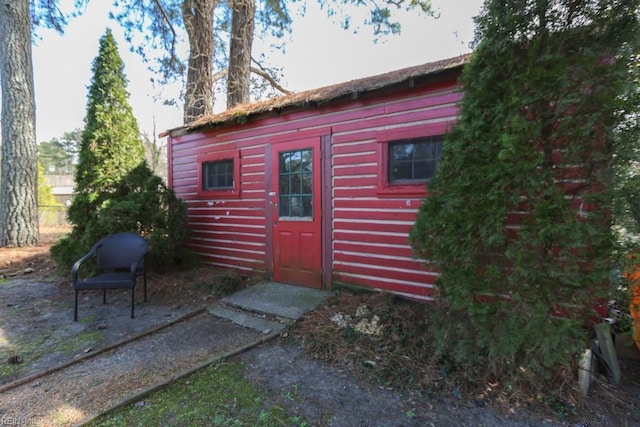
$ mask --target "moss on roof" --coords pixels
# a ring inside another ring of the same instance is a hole
[[[221,113],[203,116],[188,124],[169,130],[164,134],[190,133],[206,127],[215,127],[232,123],[245,123],[253,116],[294,107],[304,107],[318,105],[347,96],[351,97],[370,92],[418,78],[436,74],[443,71],[461,67],[469,62],[471,55],[467,54],[455,57],[406,68],[382,74],[341,83],[250,103],[238,105]]]

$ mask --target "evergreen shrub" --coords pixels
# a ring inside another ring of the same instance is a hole
[[[617,153],[628,150],[633,140],[616,138],[617,131],[637,105],[630,105],[630,44],[636,43],[638,32],[638,1],[488,0],[477,22],[475,51],[461,78],[464,89],[460,119],[446,139],[441,163],[435,176],[427,185],[428,194],[409,237],[416,254],[441,272],[438,282],[438,303],[431,323],[435,350],[454,369],[475,379],[484,378],[507,388],[516,387],[534,392],[548,392],[555,380],[560,385],[553,391],[559,393],[571,383],[564,382],[568,372],[574,377],[578,357],[589,344],[592,323],[601,317],[611,270],[611,255],[615,241],[611,228]]]
[[[148,166],[144,160],[144,152],[137,123],[128,102],[124,65],[118,53],[117,46],[109,29],[100,41],[99,53],[93,63],[93,77],[88,96],[86,123],[82,136],[75,178],[76,193],[68,212],[68,217],[73,226],[72,233],[52,247],[51,253],[62,272],[68,273],[73,263],[103,237],[117,232],[130,231],[136,232],[146,238],[150,246],[145,265],[157,269],[163,269],[178,265],[191,265],[194,256],[183,246],[188,232],[186,207]]]

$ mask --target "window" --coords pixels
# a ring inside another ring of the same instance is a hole
[[[240,154],[239,150],[228,150],[223,152],[201,156],[198,159],[198,195],[203,197],[220,198],[236,198],[240,197]]]
[[[234,166],[233,159],[222,159],[224,160],[211,161],[202,163],[202,190],[205,191],[228,190],[233,189],[234,177]]]
[[[434,176],[441,158],[445,135],[453,123],[448,120],[424,125],[389,129],[376,132],[378,163],[378,181],[377,196],[385,198],[422,198],[428,194],[428,181]]]
[[[313,209],[312,205],[313,195],[313,153],[311,149],[280,152],[279,163],[279,217],[293,217],[300,218],[313,216]]]
[[[441,156],[443,141],[443,135],[434,136],[392,141],[388,142],[388,171],[387,176],[389,185],[401,185],[423,183],[429,180],[434,174]]]

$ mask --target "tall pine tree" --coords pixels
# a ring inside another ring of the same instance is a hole
[[[101,38],[99,52],[93,64],[93,77],[88,96],[86,123],[82,136],[76,175],[76,193],[69,211],[69,219],[73,226],[72,234],[57,242],[50,252],[62,271],[68,271],[72,264],[97,241],[108,234],[125,231],[137,232],[148,240],[152,249],[147,257],[148,265],[153,268],[167,268],[175,264],[186,265],[192,255],[183,247],[188,231],[186,207],[149,167],[144,159],[144,151],[137,124],[129,104],[123,65],[111,32],[107,30],[106,34]]]
[[[638,37],[638,0],[488,0],[477,21],[476,50],[463,76],[464,92],[460,121],[447,138],[439,171],[428,185],[429,196],[421,208],[410,238],[416,252],[442,271],[438,284],[442,311],[434,329],[439,353],[452,355],[456,363],[504,385],[522,381],[533,391],[547,387],[559,368],[573,367],[578,353],[588,346],[585,320],[598,318],[595,309],[611,271],[610,256],[613,241],[610,226],[611,199],[616,153],[626,151],[637,139],[616,140],[616,132],[638,105],[629,105],[625,91],[634,86],[629,72]]]
[[[2,10],[0,14],[0,79],[2,106],[1,111],[1,156],[2,165],[0,173],[0,247],[25,246],[36,245],[39,240],[39,231],[37,201],[37,149],[35,133],[35,105],[33,81],[33,68],[31,54],[31,15],[28,0],[2,2]]]
[[[76,187],[76,195],[69,211],[69,219],[74,227],[74,234],[81,237],[85,232],[87,223],[98,215],[101,207],[111,196],[113,188],[129,173],[144,160],[144,151],[137,123],[128,100],[127,81],[124,72],[124,65],[118,51],[117,45],[111,31],[108,29],[100,41],[99,52],[92,65],[93,76],[89,90],[85,126],[82,137],[75,177]]]

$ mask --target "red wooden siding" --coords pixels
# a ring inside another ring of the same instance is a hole
[[[333,239],[332,244],[334,281],[365,286],[380,290],[390,291],[414,298],[431,299],[437,274],[423,268],[422,262],[414,259],[408,241],[408,233],[415,220],[416,213],[425,195],[424,186],[418,186],[416,194],[406,196],[387,197],[381,193],[380,180],[380,141],[375,137],[382,132],[390,140],[403,138],[393,136],[396,130],[399,136],[406,128],[421,128],[430,135],[428,128],[435,123],[454,123],[457,113],[456,103],[461,95],[453,85],[416,97],[400,99],[387,103],[380,116],[362,118],[333,126],[332,163],[332,197]]]
[[[172,143],[170,161],[173,166],[171,181],[173,187],[177,194],[187,205],[189,216],[189,225],[192,232],[190,247],[200,254],[204,262],[223,267],[231,267],[255,270],[265,270],[265,215],[264,194],[265,190],[264,155],[264,143],[221,138],[212,144],[210,139],[201,137],[195,138],[189,136],[180,144]],[[240,149],[240,185],[241,197],[216,199],[205,195],[198,195],[198,156],[229,149]]]
[[[417,210],[426,194],[425,185],[417,185],[405,192],[396,194],[381,188],[381,149],[386,141],[400,139],[409,132],[417,136],[430,136],[435,129],[445,129],[455,122],[458,111],[457,104],[462,95],[452,76],[450,81],[429,87],[409,88],[374,97],[326,104],[319,107],[305,108],[279,115],[269,115],[241,125],[225,125],[217,129],[171,137],[169,143],[170,185],[187,204],[192,235],[190,246],[202,255],[204,262],[219,266],[258,270],[270,273],[272,269],[269,214],[268,179],[270,165],[267,152],[273,144],[306,136],[330,136],[321,158],[330,164],[323,168],[325,188],[330,194],[323,196],[324,258],[323,271],[331,273],[331,281],[389,291],[417,299],[431,299],[437,274],[424,268],[421,261],[413,259],[408,240],[408,233],[414,222]],[[238,150],[240,157],[240,179],[239,198],[211,199],[198,194],[198,159],[224,150]]]
[[[432,300],[438,272],[426,269],[422,261],[414,259],[408,240],[408,233],[414,223],[417,211],[427,194],[428,185],[394,185],[387,182],[388,145],[390,141],[445,134],[456,121],[462,92],[456,81],[466,59],[461,58],[400,70],[388,74],[290,95],[274,100],[239,107],[214,116],[198,119],[193,125],[169,132],[169,184],[187,205],[192,236],[188,244],[202,256],[203,261],[217,266],[261,271],[272,277],[280,278],[280,268],[290,255],[313,256],[313,267],[307,270],[327,288],[334,282],[391,292],[415,299]],[[281,222],[299,220],[290,212],[280,219],[278,207],[279,199],[279,158],[285,159],[290,151],[288,146],[313,154],[313,213],[303,219],[315,223],[320,219],[320,232],[299,231],[300,236],[313,236],[296,246],[283,243],[288,227]],[[552,154],[556,174],[555,185],[562,189],[579,217],[597,208],[585,201],[585,192],[599,189],[584,188],[587,176],[582,160],[570,157],[560,140]],[[199,170],[203,161],[229,160],[229,152],[234,156],[234,189],[202,191]],[[531,215],[531,204],[524,200],[507,217],[507,234],[515,240],[523,224]],[[306,270],[291,262],[293,272]],[[316,264],[318,252],[323,263],[319,270]],[[321,207],[321,219],[317,217],[318,202]],[[242,124],[235,123],[239,117],[246,118]]]

